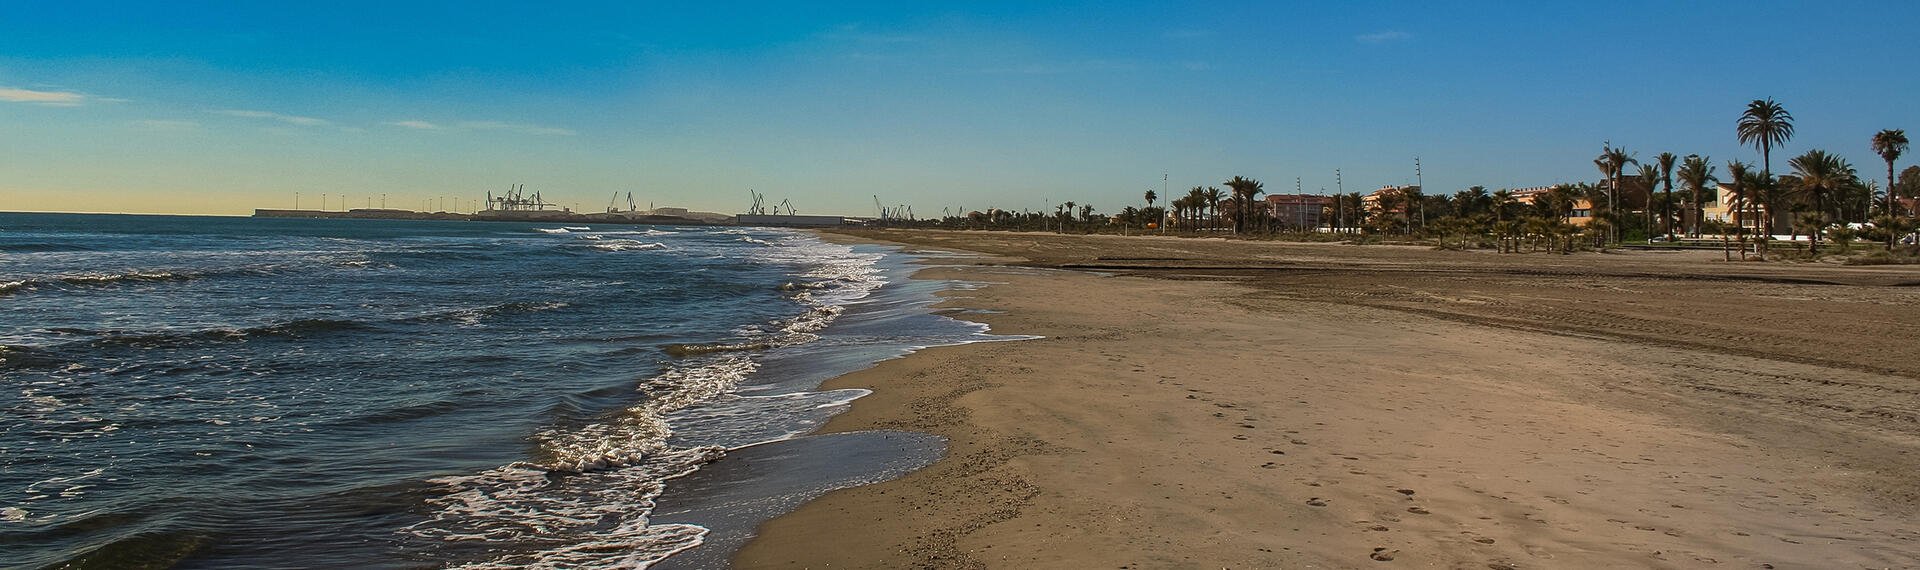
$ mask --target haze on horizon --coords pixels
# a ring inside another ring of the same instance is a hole
[[[1471,187],[1514,188],[1596,179],[1591,161],[1606,140],[1647,157],[1662,151],[1757,161],[1759,153],[1736,142],[1733,124],[1748,100],[1772,96],[1795,116],[1797,132],[1774,161],[1818,147],[1846,156],[1867,180],[1885,177],[1867,142],[1881,128],[1916,128],[1913,22],[1920,21],[1920,4],[1893,2],[1618,3],[1553,5],[1513,3],[984,3],[925,9],[900,3],[658,7],[630,3],[425,5],[361,2],[316,4],[69,2],[14,5],[0,22],[0,210],[244,214],[259,207],[317,206],[320,194],[413,209],[438,196],[470,202],[515,182],[584,211],[598,211],[615,191],[648,203],[730,213],[745,209],[749,187],[810,213],[871,215],[874,196],[930,214],[949,207],[1031,209],[1070,199],[1108,212],[1139,203],[1143,191],[1217,184],[1235,174],[1261,179],[1272,193],[1334,191],[1337,167],[1349,192],[1413,182],[1417,155],[1430,193]]]

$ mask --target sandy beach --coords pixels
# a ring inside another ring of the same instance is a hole
[[[1540,568],[1879,568],[1920,567],[1920,304],[1920,270],[1721,262],[1719,252],[1644,252],[1563,256],[1431,251],[1426,248],[979,232],[873,231],[831,237],[984,253],[919,275],[990,284],[951,292],[943,307],[977,310],[955,316],[988,323],[996,333],[1039,335],[1043,339],[934,348],[830,381],[827,387],[874,389],[823,431],[902,429],[948,437],[949,455],[930,467],[893,481],[834,492],[764,525],[733,561],[740,568],[1264,568],[1355,567]]]

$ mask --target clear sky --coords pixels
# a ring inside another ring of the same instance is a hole
[[[1871,179],[1885,176],[1867,141],[1880,128],[1920,129],[1919,2],[1093,2],[1073,4],[1026,2],[719,3],[255,2],[0,2],[0,210],[245,214],[258,207],[316,207],[320,197],[417,209],[434,196],[471,202],[516,182],[587,211],[599,211],[615,191],[643,202],[725,212],[744,210],[750,187],[809,213],[871,215],[874,197],[930,215],[949,207],[1033,209],[1068,199],[1110,211],[1139,201],[1168,172],[1173,193],[1240,175],[1262,179],[1270,192],[1334,190],[1337,167],[1349,192],[1414,181],[1414,156],[1420,156],[1428,191],[1534,186],[1596,178],[1591,160],[1609,140],[1646,158],[1663,151],[1759,161],[1734,139],[1734,122],[1748,100],[1771,96],[1796,116],[1798,132],[1773,162],[1816,147],[1842,154]]]

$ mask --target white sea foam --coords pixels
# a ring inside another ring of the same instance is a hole
[[[641,230],[601,231],[596,233],[602,235],[633,235],[650,236],[675,235],[681,232],[659,230],[655,229]]]
[[[471,568],[643,568],[676,552],[699,545],[707,529],[691,525],[650,525],[648,517],[667,480],[688,473],[726,453],[723,447],[680,447],[670,444],[675,419],[711,428],[754,422],[750,414],[704,412],[699,416],[676,416],[676,411],[731,395],[758,367],[762,350],[811,342],[851,303],[870,294],[885,282],[875,266],[881,254],[855,254],[850,247],[803,238],[768,241],[742,237],[765,246],[750,254],[761,261],[810,266],[788,296],[806,308],[794,317],[739,328],[726,346],[750,347],[746,350],[692,351],[637,387],[645,395],[637,404],[583,425],[558,425],[536,434],[540,458],[471,475],[432,480],[443,492],[430,502],[436,509],[426,520],[407,529],[411,535],[455,543],[486,540],[490,551],[516,553],[466,565]],[[746,407],[764,410],[808,410],[845,405],[866,391],[848,391],[745,397]],[[740,437],[763,440],[791,437],[808,428],[803,425],[779,427],[744,427]],[[665,244],[607,239],[588,247],[665,248]]]
[[[533,231],[550,234],[567,234],[571,233],[571,230],[567,228],[533,228]]]
[[[621,239],[606,240],[601,243],[589,245],[588,248],[603,251],[638,251],[664,249],[669,248],[666,244],[658,242],[642,242],[635,240]]]

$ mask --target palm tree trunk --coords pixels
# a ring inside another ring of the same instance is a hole
[[[1886,189],[1887,195],[1887,214],[1891,216],[1895,215],[1895,198],[1894,160],[1887,160],[1889,182]]]

